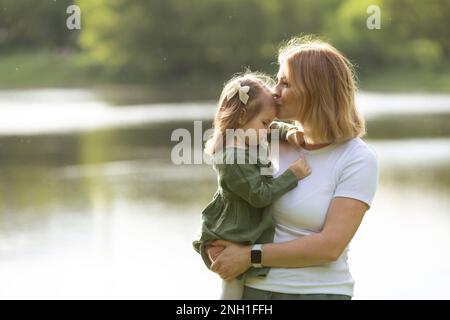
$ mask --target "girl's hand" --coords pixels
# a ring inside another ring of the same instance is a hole
[[[289,144],[297,148],[299,148],[305,143],[304,136],[303,132],[295,128],[291,128],[287,133],[287,134],[286,138]]]
[[[301,158],[300,158],[297,160],[289,166],[289,169],[292,170],[292,171],[299,180],[311,174],[311,169],[305,159]]]
[[[219,275],[222,279],[227,280],[231,280],[235,278],[244,272],[251,267],[250,254],[251,250],[251,246],[247,246],[241,245],[227,241],[223,240],[218,240],[212,243],[213,246],[224,246],[225,248],[222,252],[212,264],[211,266],[211,270]]]
[[[211,262],[214,262],[220,254],[225,248],[224,246],[219,246],[209,245],[206,250],[208,255]]]

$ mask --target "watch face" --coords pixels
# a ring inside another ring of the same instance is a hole
[[[259,250],[252,250],[251,253],[251,263],[254,264],[260,264],[261,262],[261,251]]]

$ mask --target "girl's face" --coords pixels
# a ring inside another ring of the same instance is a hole
[[[264,90],[259,99],[261,99],[262,107],[261,111],[256,115],[249,121],[244,124],[241,128],[249,134],[255,134],[256,136],[257,142],[259,142],[260,135],[260,130],[265,130],[266,133],[269,133],[269,128],[271,123],[275,118],[277,114],[277,108],[272,93],[268,90]],[[248,144],[249,140],[246,136],[246,141]],[[264,140],[265,140],[265,137],[260,137]]]
[[[297,117],[299,109],[299,102],[295,95],[293,90],[292,85],[287,78],[286,74],[287,65],[284,61],[280,66],[277,76],[277,84],[274,89],[274,98],[276,103],[279,107],[277,117],[284,120],[298,120]]]

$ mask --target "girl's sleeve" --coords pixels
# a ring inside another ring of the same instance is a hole
[[[296,126],[294,125],[279,121],[273,121],[270,126],[270,130],[277,129],[279,130],[279,138],[281,141],[285,141],[287,140],[286,137],[289,130],[293,128],[296,128]],[[270,141],[271,136],[270,132],[269,134],[268,141]]]
[[[276,199],[285,193],[296,187],[298,183],[298,179],[292,171],[288,169],[277,178],[263,179],[259,167],[251,164],[227,164],[222,179],[230,190],[236,195],[246,201],[251,205],[258,208],[265,207],[269,205]]]

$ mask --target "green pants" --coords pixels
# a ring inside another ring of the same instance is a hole
[[[262,290],[257,289],[245,286],[242,300],[351,300],[351,296],[335,294],[290,294],[273,292]]]

